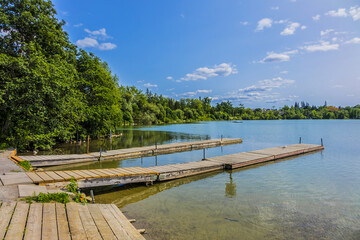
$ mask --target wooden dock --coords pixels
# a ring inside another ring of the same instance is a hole
[[[101,153],[101,156],[104,160],[109,159],[125,159],[137,157],[145,156],[153,154],[163,154],[175,152],[189,151],[197,149],[208,148],[223,145],[242,143],[242,139],[233,139],[225,138],[223,139],[218,139],[177,143],[141,147],[113,150]],[[14,160],[19,161],[26,160],[30,162],[32,166],[37,167],[55,166],[60,165],[65,165],[75,163],[98,161],[100,155],[99,151],[95,153],[83,154],[54,155],[21,156],[13,156]]]
[[[5,202],[1,205],[0,212],[0,239],[11,240],[23,239],[28,240],[34,240],[41,239],[64,240],[71,239],[75,240],[92,239],[124,239],[135,240],[145,239],[140,233],[114,204],[92,204],[84,205],[77,203],[59,204],[61,203],[34,203],[30,204],[23,202]]]
[[[295,144],[285,146],[266,149],[208,158],[200,161],[144,168],[139,167],[84,170],[60,171],[28,172],[26,174],[33,182],[41,185],[45,184],[50,185],[54,183],[67,183],[72,176],[77,180],[80,188],[104,186],[132,183],[152,183],[156,181],[163,181],[186,177],[213,171],[225,169],[233,169],[288,157],[324,149],[324,146],[308,144]]]

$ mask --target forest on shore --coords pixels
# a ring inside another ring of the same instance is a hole
[[[306,102],[296,103],[292,106],[285,106],[279,109],[246,108],[241,104],[235,107],[229,100],[213,104],[210,97],[195,99],[178,99],[168,98],[149,91],[143,92],[135,87],[120,85],[117,77],[111,71],[106,63],[93,54],[80,49],[69,40],[69,36],[63,29],[65,22],[57,19],[55,9],[51,1],[43,0],[0,0],[0,146],[13,146],[19,149],[48,149],[57,142],[65,142],[73,140],[84,139],[88,136],[95,138],[108,134],[110,130],[114,131],[121,126],[131,124],[156,124],[176,122],[219,120],[265,120],[288,119],[360,119],[360,104],[353,107],[311,106]]]

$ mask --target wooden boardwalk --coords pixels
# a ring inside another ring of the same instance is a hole
[[[65,205],[58,203],[32,203],[31,205],[24,202],[4,202],[0,209],[0,239],[19,240],[21,239],[30,240],[44,239],[58,240],[108,239],[127,239],[131,240],[140,239],[145,239],[114,204],[92,204],[84,205],[76,203],[69,203]]]
[[[144,168],[139,167],[84,170],[60,171],[30,172],[25,173],[34,183],[41,184],[50,184],[59,182],[66,183],[73,177],[78,181],[79,187],[83,188],[103,186],[132,183],[152,183],[155,181],[163,181],[185,177],[223,169],[233,169],[288,157],[324,149],[324,146],[308,144],[295,144],[285,146],[266,149],[208,158],[200,161]]]
[[[124,159],[137,157],[144,156],[152,154],[162,154],[174,152],[186,151],[190,151],[194,149],[198,149],[214,147],[222,145],[241,143],[243,141],[240,139],[233,139],[226,138],[222,139],[216,139],[210,140],[196,141],[177,143],[166,144],[162,145],[141,147],[122,149],[108,151],[101,154],[102,159]],[[13,156],[14,160],[19,161],[25,160],[30,161],[31,165],[35,167],[40,167],[61,165],[65,165],[73,163],[79,163],[93,161],[97,161],[100,156],[99,152],[94,153],[84,154],[55,155],[49,155],[27,156]]]
[[[309,144],[295,144],[279,147],[271,148],[260,150],[253,151],[234,154],[209,158],[205,159],[212,162],[222,163],[226,169],[233,169],[246,166],[252,165],[263,162],[270,161],[297,155],[320,150],[324,149],[324,146]]]

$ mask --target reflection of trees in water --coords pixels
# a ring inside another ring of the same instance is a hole
[[[225,183],[225,196],[231,198],[236,196],[236,185],[237,184],[233,183],[232,174],[232,172],[229,173],[230,181],[229,183]]]
[[[117,137],[112,138],[112,141],[108,138],[104,139],[92,140],[90,141],[89,152],[97,152],[101,150],[111,150],[134,147],[141,147],[141,141],[143,141],[143,146],[148,146],[158,144],[163,144],[180,141],[195,140],[201,140],[209,138],[207,135],[199,135],[183,133],[176,132],[158,131],[141,130],[133,129],[121,129],[116,131],[113,135],[117,135]],[[58,154],[78,154],[87,152],[87,144],[84,140],[84,142],[75,144],[65,143],[56,145],[53,151],[47,151],[39,152],[39,154],[54,154],[54,150]]]

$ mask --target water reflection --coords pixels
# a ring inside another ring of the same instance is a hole
[[[236,196],[236,183],[233,182],[232,176],[232,172],[230,170],[229,175],[230,182],[229,183],[225,183],[225,196],[229,198],[232,198]]]
[[[203,140],[211,138],[207,135],[195,134],[184,133],[180,132],[160,131],[147,130],[133,129],[118,129],[111,139],[105,138],[95,140],[91,140],[89,145],[89,149],[86,141],[80,141],[77,143],[64,143],[55,145],[53,149],[48,151],[40,151],[37,155],[65,154],[81,154],[89,152],[99,152],[100,149],[105,150],[111,150],[134,147],[146,146],[164,144],[176,142],[180,142],[194,140]],[[27,153],[23,153],[20,155],[32,155],[32,152],[28,152]]]

